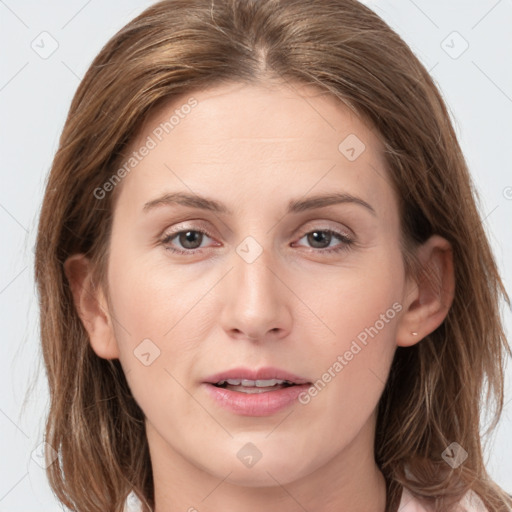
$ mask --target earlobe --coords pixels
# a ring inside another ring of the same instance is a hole
[[[107,359],[114,359],[119,357],[119,352],[105,295],[100,287],[95,285],[92,276],[90,260],[83,254],[76,254],[69,257],[64,264],[64,270],[71,289],[76,310],[89,336],[91,347],[98,356]]]
[[[419,275],[415,279],[411,276],[406,296],[404,300],[404,311],[399,322],[397,334],[397,346],[412,346],[439,327],[445,319],[453,301],[455,289],[455,282],[453,264],[453,255],[451,246],[447,240],[437,235],[433,235],[418,249],[417,258],[420,265]]]

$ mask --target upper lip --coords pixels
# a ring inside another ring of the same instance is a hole
[[[311,382],[306,379],[302,378],[287,371],[278,368],[270,367],[263,367],[258,369],[254,369],[239,367],[220,372],[210,376],[205,379],[206,384],[207,383],[215,384],[221,381],[229,379],[265,380],[275,379],[279,380],[288,381],[294,384],[306,384]]]

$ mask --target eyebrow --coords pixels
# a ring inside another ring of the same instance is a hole
[[[142,211],[147,212],[155,208],[162,206],[171,206],[177,204],[194,208],[210,211],[221,214],[233,215],[233,212],[223,204],[213,199],[183,192],[178,192],[174,193],[167,193],[158,198],[145,203]],[[376,216],[376,211],[371,205],[362,199],[347,193],[333,193],[313,196],[306,199],[289,200],[287,213],[298,213],[337,204],[349,203],[358,205],[367,209],[372,215]]]

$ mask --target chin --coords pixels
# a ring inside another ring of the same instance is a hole
[[[285,453],[281,450],[268,450],[267,454],[262,453],[260,459],[254,462],[252,466],[244,464],[239,458],[243,460],[244,456],[244,452],[234,459],[227,461],[225,457],[220,456],[221,460],[211,469],[213,473],[222,479],[229,475],[226,479],[230,484],[247,487],[274,487],[279,484],[284,485],[288,484],[306,476],[313,470],[313,461],[308,465],[304,453],[300,454],[297,450],[293,450],[289,453]],[[211,458],[209,462],[215,459]]]
[[[259,488],[270,487],[274,487],[279,484],[286,485],[298,479],[299,476],[289,472],[284,471],[278,467],[274,468],[262,467],[259,469],[254,468],[250,469],[234,469],[226,480],[229,484],[245,487]]]

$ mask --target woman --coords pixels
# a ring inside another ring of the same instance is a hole
[[[470,178],[445,106],[428,73],[406,45],[376,14],[354,0],[239,1],[170,0],[155,4],[117,33],[95,59],[75,95],[48,181],[40,220],[36,256],[36,276],[41,303],[41,335],[52,400],[45,436],[60,456],[48,469],[49,482],[63,504],[76,511],[123,511],[129,495],[143,511],[315,510],[388,511],[511,510],[511,498],[487,477],[478,424],[485,378],[498,422],[503,402],[503,360],[510,349],[502,329],[498,304],[506,295],[475,205]]]

